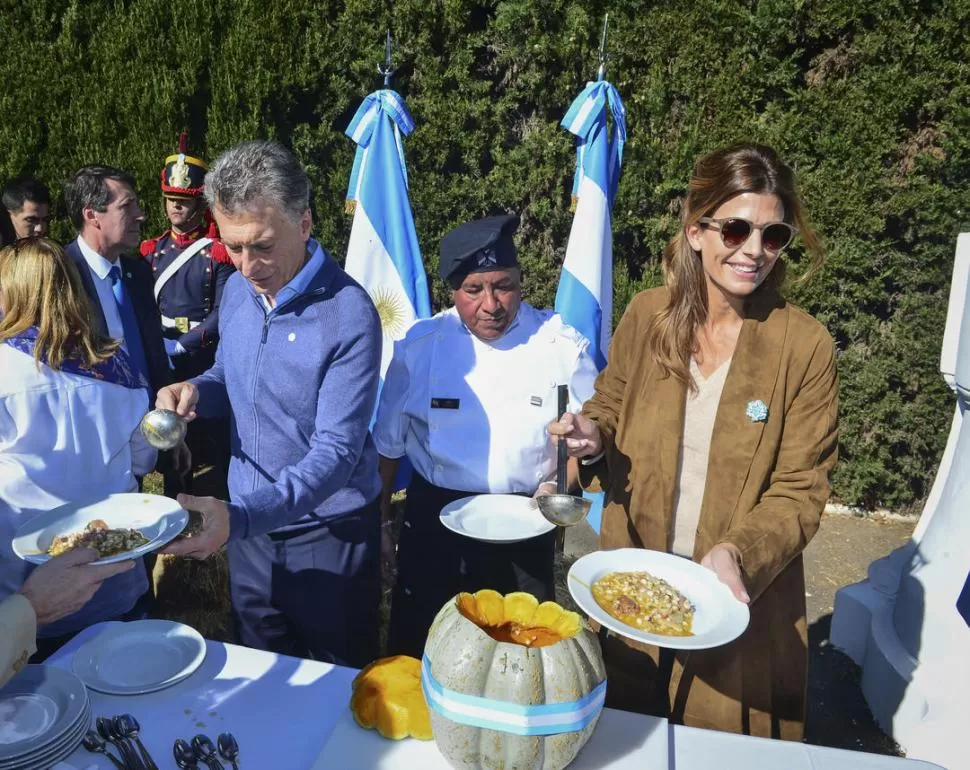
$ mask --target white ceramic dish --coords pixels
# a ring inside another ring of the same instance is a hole
[[[162,620],[144,620],[112,624],[76,651],[73,661],[73,671],[91,689],[112,695],[135,695],[153,692],[173,685],[185,679],[198,669],[206,656],[206,642],[196,630],[183,624]]]
[[[80,726],[90,721],[89,701],[83,682],[75,675],[54,667],[41,665],[28,665],[0,690],[0,768],[24,768],[49,755],[58,753],[73,742],[75,747],[80,739]]]
[[[12,760],[0,761],[0,770],[47,770],[52,766],[72,755],[81,743],[92,722],[92,714],[90,701],[82,714],[68,732],[49,744],[18,758]]]
[[[574,600],[589,617],[609,629],[630,639],[667,648],[693,650],[714,648],[731,642],[743,633],[749,623],[749,607],[735,598],[728,587],[719,580],[714,572],[692,561],[671,554],[643,549],[617,549],[590,553],[576,561],[570,569],[567,578],[568,587]],[[692,636],[682,637],[654,634],[630,626],[612,617],[595,602],[590,589],[591,584],[610,572],[645,571],[666,581],[688,598],[695,607]]]
[[[13,551],[21,558],[31,563],[40,564],[50,560],[47,551],[55,537],[83,531],[88,523],[95,519],[101,519],[111,528],[126,528],[139,530],[149,541],[134,549],[99,559],[96,563],[106,564],[135,558],[162,548],[182,532],[188,521],[188,513],[172,499],[159,495],[136,493],[117,493],[98,501],[81,504],[67,504],[30,518],[18,530],[12,542]]]
[[[556,527],[542,516],[532,498],[507,494],[482,494],[455,500],[440,511],[440,520],[445,527],[458,534],[484,542],[503,543],[513,543],[536,537],[551,531]]]

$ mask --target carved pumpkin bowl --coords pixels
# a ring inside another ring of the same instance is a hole
[[[489,589],[472,594],[460,593],[441,608],[428,634],[420,680],[430,709],[432,732],[438,749],[455,769],[501,768],[505,770],[562,770],[573,761],[595,728],[605,700],[605,669],[597,637],[579,615],[551,602],[539,603],[531,594],[515,593],[504,596]]]

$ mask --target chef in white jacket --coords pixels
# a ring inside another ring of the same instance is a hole
[[[448,531],[438,520],[442,507],[469,494],[496,493],[535,496],[556,491],[556,455],[543,421],[557,418],[557,385],[569,386],[569,409],[576,412],[592,394],[597,370],[584,337],[551,311],[535,309],[521,300],[521,275],[513,239],[519,220],[514,216],[500,216],[463,224],[442,239],[439,273],[452,287],[453,307],[416,323],[397,344],[385,378],[373,435],[380,457],[386,538],[390,513],[390,496],[399,459],[406,456],[413,467],[397,551],[398,574],[392,598],[388,638],[389,652],[421,656],[430,624],[444,603],[456,593],[489,588],[502,592],[526,591],[541,601],[555,598],[553,532],[517,543],[482,543]]]

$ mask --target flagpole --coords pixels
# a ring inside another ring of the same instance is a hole
[[[377,68],[378,73],[384,77],[384,88],[390,87],[391,78],[396,71],[392,64],[391,51],[391,36],[389,28],[386,33],[385,50],[385,58],[383,63],[378,63]]]
[[[556,295],[555,308],[564,321],[575,328],[589,340],[589,352],[599,369],[605,368],[612,328],[613,283],[612,203],[621,171],[623,146],[626,140],[625,108],[615,87],[606,80],[608,23],[610,15],[605,13],[601,30],[596,80],[589,82],[573,102],[560,124],[577,137],[577,157],[573,188],[574,216]],[[587,520],[598,532],[602,509],[602,494],[583,493],[594,504]]]
[[[609,13],[606,13],[604,17],[599,53],[598,57],[599,65],[597,75],[597,81],[602,81],[605,79],[606,67],[608,56],[606,52],[606,45]]]

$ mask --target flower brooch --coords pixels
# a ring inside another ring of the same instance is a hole
[[[747,417],[753,422],[766,422],[768,415],[768,407],[761,399],[748,401],[745,412]]]

